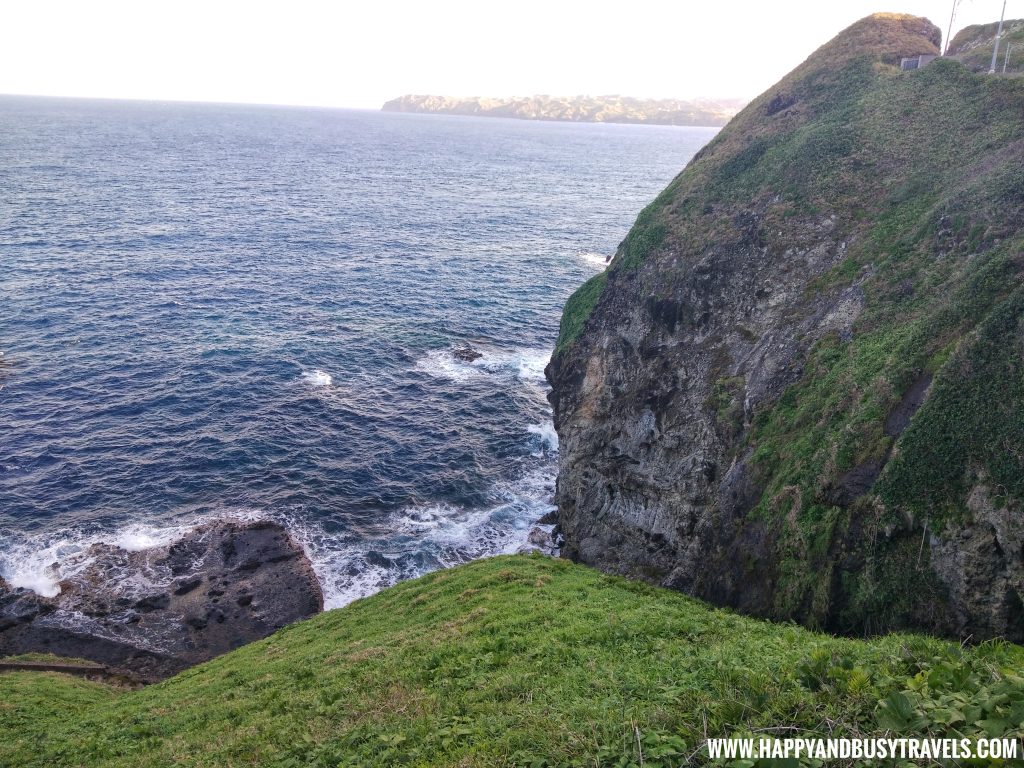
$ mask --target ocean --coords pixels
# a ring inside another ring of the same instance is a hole
[[[558,123],[301,108],[0,97],[0,575],[11,584],[55,595],[59,579],[88,561],[89,545],[107,541],[134,550],[171,540],[207,518],[271,518],[285,524],[310,556],[331,608],[407,578],[474,558],[520,550],[539,517],[550,510],[558,453],[543,376],[566,296],[602,267],[639,213],[718,129]],[[467,345],[481,356],[464,362],[452,352]]]

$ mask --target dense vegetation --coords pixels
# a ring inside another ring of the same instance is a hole
[[[790,727],[819,734],[918,733],[981,735],[1019,729],[1024,706],[1024,682],[1015,672],[1024,662],[1024,650],[992,643],[968,651],[942,641],[900,634],[873,641],[836,639],[799,628],[740,617],[670,591],[630,582],[560,560],[532,556],[496,558],[433,574],[287,628],[277,634],[141,691],[121,691],[58,674],[26,672],[0,674],[0,764],[15,766],[396,766],[666,766],[700,758],[704,736],[750,733],[786,734]]]

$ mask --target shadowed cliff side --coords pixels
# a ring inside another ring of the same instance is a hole
[[[1024,496],[1024,346],[1022,268],[1024,261],[1024,81],[975,75],[958,62],[938,59],[917,72],[900,72],[899,58],[936,53],[941,33],[924,18],[880,13],[852,25],[742,111],[640,215],[606,272],[581,287],[566,304],[558,346],[548,369],[561,451],[557,501],[567,557],[675,588],[749,612],[850,633],[912,627],[951,634],[1024,639],[1021,500]]]

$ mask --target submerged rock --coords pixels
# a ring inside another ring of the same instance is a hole
[[[286,625],[323,610],[323,596],[312,567],[301,548],[280,525],[270,522],[217,521],[197,527],[173,544],[135,552],[104,544],[92,546],[74,574],[60,582],[61,592],[51,599],[24,589],[14,589],[0,579],[0,655],[39,652],[92,660],[106,665],[113,671],[147,681],[157,680],[268,635]]]

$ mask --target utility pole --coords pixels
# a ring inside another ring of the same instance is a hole
[[[992,59],[989,74],[995,74],[1000,40],[1002,32],[1004,17],[1005,19],[1006,0],[1004,0],[1002,11],[996,34]]]
[[[944,51],[942,54],[943,56],[948,55],[951,38],[951,32],[957,8],[961,0],[953,0],[949,26],[947,32]]]
[[[1004,59],[1004,63],[1002,72],[1005,74],[1006,72],[1011,48],[1013,44],[1008,43],[1005,53]]]

